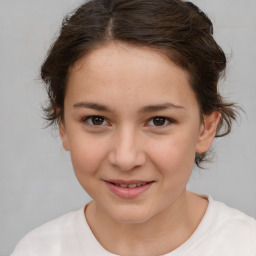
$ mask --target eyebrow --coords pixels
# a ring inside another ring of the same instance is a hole
[[[182,106],[171,103],[165,103],[163,104],[150,105],[140,108],[142,109],[139,109],[138,113],[154,112],[163,110],[174,109],[186,109]],[[115,112],[106,106],[101,104],[90,102],[78,102],[73,105],[74,108],[87,108],[100,111],[107,112]]]
[[[78,102],[73,105],[74,108],[87,108],[96,110],[101,111],[108,112],[112,112],[107,106],[96,103],[90,102]]]
[[[144,107],[139,110],[139,112],[154,112],[162,110],[173,109],[186,109],[182,106],[171,103],[165,103],[163,104],[153,105],[149,105]]]

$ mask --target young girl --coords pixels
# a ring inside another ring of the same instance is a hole
[[[94,200],[77,211],[67,214],[40,227],[26,235],[17,246],[12,255],[55,256],[109,255],[146,256],[166,255],[171,256],[256,256],[256,220],[213,199],[209,196],[195,194],[186,190],[186,185],[191,174],[194,164],[200,165],[207,157],[207,152],[215,137],[227,135],[231,130],[232,121],[236,118],[235,104],[224,102],[217,89],[218,80],[225,70],[226,62],[225,55],[214,39],[212,23],[204,13],[191,3],[178,0],[91,0],[83,5],[64,20],[60,34],[50,50],[41,70],[41,76],[47,87],[49,98],[49,106],[44,109],[50,124],[57,124],[64,148],[70,152],[75,173],[80,184]]]

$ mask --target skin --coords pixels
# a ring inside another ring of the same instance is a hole
[[[207,207],[208,201],[202,197],[186,191],[186,185],[193,169],[195,154],[207,151],[212,143],[220,116],[217,112],[203,117],[205,121],[201,122],[199,107],[194,93],[189,84],[187,73],[164,56],[154,50],[141,47],[130,46],[120,43],[110,43],[93,51],[79,60],[70,70],[64,105],[64,120],[60,125],[60,135],[65,149],[70,151],[74,170],[78,180],[82,186],[93,199],[86,209],[85,214],[87,221],[96,237],[103,247],[112,253],[124,255],[158,255],[170,252],[186,241],[195,230],[203,216]],[[128,181],[135,180],[152,181],[150,187],[143,193],[137,197],[130,199],[122,198],[111,192],[105,181],[115,179]],[[168,108],[144,108],[150,105],[161,105],[170,104]],[[98,122],[87,116],[100,116],[104,118]],[[95,109],[96,104],[107,107],[108,111],[99,108]],[[165,117],[171,120],[161,119],[160,123],[156,121],[155,117]]]

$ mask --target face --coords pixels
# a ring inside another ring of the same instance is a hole
[[[146,221],[170,207],[184,192],[193,167],[195,154],[206,151],[210,146],[215,133],[218,116],[207,117],[201,124],[198,105],[194,93],[189,85],[187,73],[178,67],[164,56],[155,51],[140,47],[135,47],[113,43],[95,50],[90,54],[81,59],[71,68],[65,97],[64,110],[64,121],[60,128],[60,133],[64,148],[70,151],[73,165],[76,176],[82,186],[94,200],[98,208],[114,220],[120,223],[140,223]]]

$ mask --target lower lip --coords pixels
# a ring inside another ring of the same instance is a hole
[[[125,188],[112,184],[114,183],[106,182],[107,185],[112,192],[116,195],[122,198],[129,199],[131,199],[137,197],[142,194],[149,189],[153,182],[150,182],[144,185],[138,187],[132,188]]]

